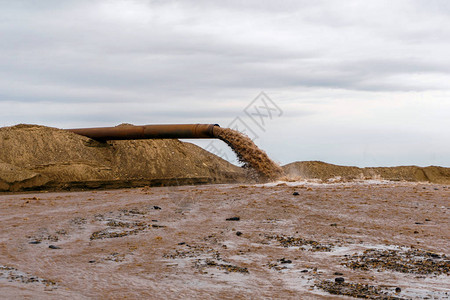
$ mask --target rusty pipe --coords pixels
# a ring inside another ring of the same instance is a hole
[[[213,128],[220,125],[216,124],[179,124],[157,125],[143,125],[139,126],[128,124],[126,125],[121,125],[114,127],[84,128],[72,129],[65,129],[68,131],[100,141],[115,140],[149,139],[167,139],[190,138],[216,138]]]

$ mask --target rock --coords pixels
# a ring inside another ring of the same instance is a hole
[[[344,274],[340,272],[336,272],[335,271],[334,275],[340,276]]]
[[[279,260],[281,262],[279,263],[286,264],[291,264],[292,262],[292,261],[288,259],[283,258]]]
[[[240,221],[240,217],[229,217],[231,218],[227,218],[226,221]]]
[[[242,234],[242,232],[238,231],[236,233],[237,236],[241,236]]]
[[[161,210],[161,207],[155,205],[155,206],[152,207],[156,210]]]
[[[53,245],[49,245],[49,248],[52,249],[62,249],[60,247]]]
[[[293,192],[294,197],[295,196],[298,196],[300,194],[297,192]]]
[[[396,293],[400,293],[401,292],[401,288],[400,287],[396,287],[395,291]]]
[[[42,242],[38,241],[33,241],[29,242],[29,244],[39,244]]]
[[[335,280],[336,283],[342,283],[346,280],[342,277],[336,277]]]

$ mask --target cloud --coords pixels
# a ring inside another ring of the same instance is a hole
[[[139,123],[158,122],[203,120],[228,124],[262,90],[280,101],[294,115],[316,122],[324,122],[323,105],[350,98],[354,103],[383,103],[378,107],[385,107],[384,99],[402,99],[412,92],[419,93],[428,102],[441,92],[440,103],[446,107],[450,90],[450,4],[446,1],[406,1],[269,1],[101,1],[19,1],[2,1],[0,36],[0,115],[4,126],[29,121],[66,127],[79,126],[84,122],[94,125],[125,122]],[[436,114],[438,109],[422,108],[430,114]],[[286,114],[285,122],[296,122]],[[410,100],[413,106],[419,103]]]
[[[288,2],[287,6],[264,2],[260,5],[250,2],[243,6],[236,2],[199,2],[118,1],[68,2],[64,5],[43,1],[44,5],[12,5],[3,11],[7,21],[2,30],[2,77],[8,77],[24,85],[53,85],[85,88],[90,87],[120,91],[126,90],[155,91],[172,94],[186,90],[236,88],[248,87],[270,89],[298,86],[341,87],[352,90],[409,90],[413,84],[386,82],[392,75],[418,73],[448,74],[450,63],[444,56],[450,49],[443,39],[449,36],[449,20],[439,16],[433,21],[428,20],[429,9],[422,13],[420,3],[413,6],[404,1],[389,5],[381,0],[368,4],[350,0],[344,4],[331,1],[323,1],[313,5],[308,2]],[[438,78],[437,85],[414,83],[414,89],[443,89]],[[412,36],[423,38],[419,43],[410,42]],[[441,52],[438,57],[433,56],[433,52]],[[425,44],[431,40],[438,45]],[[15,100],[14,90],[10,94]]]

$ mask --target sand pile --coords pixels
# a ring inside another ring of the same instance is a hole
[[[47,189],[98,188],[112,188],[149,185],[174,185],[204,183],[219,183],[243,181],[245,177],[245,171],[195,145],[175,140],[149,140],[113,141],[106,143],[101,143],[79,135],[59,129],[33,125],[16,125],[18,126],[0,128],[0,191],[13,191]]]
[[[395,181],[428,182],[443,184],[450,184],[450,168],[434,166],[424,167],[410,166],[388,167],[371,167],[363,168],[347,166],[340,166],[317,161],[307,161],[303,162],[296,162],[285,165],[283,168],[288,177],[301,177],[307,179],[319,179],[326,181],[336,179],[340,179],[344,181],[376,179],[381,179]]]
[[[238,131],[227,128],[214,127],[214,132],[219,138],[230,146],[236,154],[240,162],[244,164],[244,168],[255,170],[260,179],[265,180],[276,180],[284,174],[283,169],[269,158],[265,152],[257,147],[249,137],[243,134]]]
[[[450,184],[450,168],[436,167],[423,168],[414,166],[387,168],[364,168],[339,166],[320,162],[297,162],[286,165],[282,168],[275,163],[247,137],[236,131],[224,128],[215,128],[215,134],[235,151],[238,157],[244,164],[244,168],[237,167],[195,145],[179,141],[175,139],[115,141],[103,143],[63,130],[35,125],[16,125],[18,126],[0,128],[0,192],[11,191],[76,189],[95,188],[117,188],[126,187],[215,183],[247,182],[251,180],[275,180],[286,174],[288,178],[312,178],[326,181],[340,179],[344,181],[364,179],[377,179],[414,181]],[[257,176],[249,179],[249,174]]]

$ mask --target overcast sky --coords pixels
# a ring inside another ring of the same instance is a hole
[[[275,160],[283,164],[299,160],[319,160],[337,164],[364,166],[433,165],[450,166],[450,0],[305,1],[57,1],[0,1],[0,126],[29,123],[65,128],[78,127],[113,126],[120,123],[147,124],[170,123],[217,123],[224,127],[236,121],[247,125],[249,135],[254,134],[256,142]],[[199,141],[199,145],[210,148],[227,148],[222,142]],[[266,107],[261,106],[261,98],[256,98],[263,90]]]

